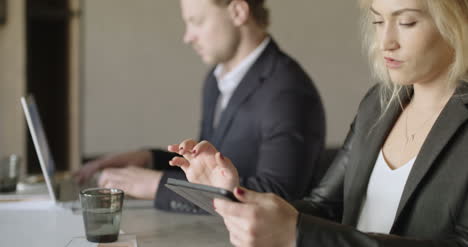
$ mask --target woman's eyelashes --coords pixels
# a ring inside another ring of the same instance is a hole
[[[412,27],[416,25],[418,23],[415,21],[411,21],[413,22],[400,22],[399,25],[408,27]]]
[[[397,23],[401,26],[408,27],[412,27],[416,25],[417,23],[416,21],[408,22],[402,22],[404,21]],[[379,26],[385,23],[384,22],[384,21],[377,20],[372,22],[373,25],[379,25]]]

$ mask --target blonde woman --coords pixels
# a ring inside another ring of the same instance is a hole
[[[371,64],[379,83],[370,90],[362,101],[344,146],[318,187],[314,189],[308,199],[291,205],[274,195],[257,193],[239,187],[235,169],[231,163],[206,142],[197,144],[191,141],[169,147],[170,151],[180,147],[184,158],[172,159],[172,164],[182,167],[190,181],[214,185],[234,190],[236,196],[242,203],[214,200],[214,207],[223,217],[230,234],[231,242],[236,246],[340,246],[353,247],[380,246],[468,246],[468,85],[467,81],[468,65],[468,0],[361,0],[361,7],[364,14],[365,45],[369,50]]]

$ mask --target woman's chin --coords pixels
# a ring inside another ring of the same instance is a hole
[[[390,78],[391,82],[397,85],[404,86],[413,85],[412,80],[407,77],[397,76],[392,76],[390,73]]]

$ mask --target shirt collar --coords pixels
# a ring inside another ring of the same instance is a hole
[[[234,69],[227,73],[223,76],[221,76],[223,69],[223,64],[218,64],[215,69],[213,73],[217,80],[219,89],[222,94],[229,94],[236,89],[245,75],[258,58],[266,48],[272,38],[268,37],[263,40],[261,44],[237,65]]]

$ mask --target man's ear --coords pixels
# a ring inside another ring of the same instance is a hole
[[[229,14],[235,26],[240,26],[244,25],[248,21],[250,14],[250,8],[248,4],[245,0],[232,0],[228,7]]]

